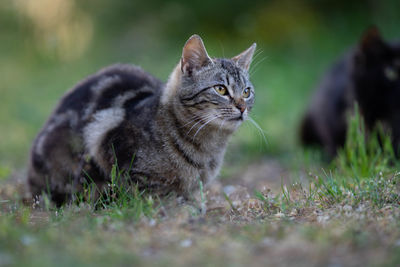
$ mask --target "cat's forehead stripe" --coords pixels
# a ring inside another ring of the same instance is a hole
[[[226,71],[228,75],[227,80],[230,82],[229,76],[232,77],[234,83],[239,84],[243,84],[245,83],[241,73],[239,69],[233,61],[224,59],[220,59],[220,63],[222,68]]]

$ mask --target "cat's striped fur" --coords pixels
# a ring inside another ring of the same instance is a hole
[[[108,182],[112,165],[117,161],[119,168],[129,170],[130,178],[142,188],[162,194],[174,191],[180,194],[186,194],[194,189],[199,177],[204,183],[216,177],[221,166],[227,142],[230,136],[246,117],[254,102],[254,91],[248,76],[248,68],[255,49],[255,44],[234,59],[210,59],[200,38],[194,34],[185,45],[181,61],[171,74],[168,82],[164,84],[139,68],[131,65],[115,65],[104,69],[80,83],[65,95],[35,140],[31,152],[28,180],[32,195],[36,196],[48,191],[55,202],[61,203],[69,199],[72,193],[80,190],[88,175],[100,188]],[[217,84],[227,89],[228,95],[221,95],[214,89]],[[246,98],[242,96],[244,88],[250,89],[250,95]]]

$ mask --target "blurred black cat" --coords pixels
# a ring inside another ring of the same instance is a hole
[[[375,125],[379,121],[392,132],[392,140],[395,151],[398,152],[400,141],[400,43],[388,43],[384,41],[376,27],[371,27],[364,34],[357,47],[351,50],[343,57],[327,72],[313,98],[301,125],[300,134],[301,140],[304,145],[312,145],[321,146],[332,158],[336,153],[338,148],[344,145],[346,136],[347,126],[346,118],[348,113],[354,110],[353,105],[357,102],[365,121],[366,129],[370,131]]]

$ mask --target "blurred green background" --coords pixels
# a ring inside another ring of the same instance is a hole
[[[253,126],[246,123],[236,135],[228,153],[228,162],[248,161],[258,157],[269,157],[286,158],[298,150],[297,131],[299,120],[311,94],[321,75],[335,59],[356,43],[363,31],[372,24],[377,25],[388,40],[400,37],[400,4],[399,0],[387,1],[353,1],[313,0],[291,1],[287,0],[255,1],[232,0],[228,1],[188,1],[180,0],[172,1],[84,0],[2,0],[0,6],[0,173],[6,173],[21,167],[26,163],[31,142],[64,92],[75,85],[79,80],[105,66],[116,62],[133,63],[165,81],[173,67],[179,60],[182,48],[188,37],[194,33],[201,34],[210,55],[214,57],[233,57],[254,42],[258,44],[257,55],[252,65],[251,76],[256,89],[256,104],[252,116],[265,131],[268,141],[267,145]]]

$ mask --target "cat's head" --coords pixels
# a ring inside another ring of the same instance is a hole
[[[249,79],[249,68],[257,44],[255,44],[237,56],[230,59],[216,58],[211,58],[208,54],[204,46],[202,39],[197,35],[192,35],[185,44],[180,62],[174,71],[171,75],[166,87],[162,100],[164,103],[171,102],[178,106],[188,114],[187,118],[196,121],[201,120],[202,124],[206,123],[210,126],[216,126],[222,129],[226,129],[235,130],[247,117],[249,112],[253,107],[255,94],[253,86]]]
[[[400,95],[400,45],[388,43],[384,41],[376,27],[371,27],[364,33],[356,50],[354,55],[352,76],[354,83],[356,96],[360,102],[373,103],[377,106],[381,105],[383,110],[389,108],[393,99],[397,100]]]

